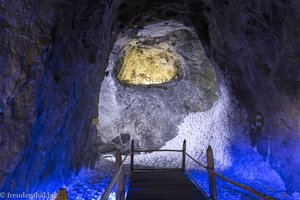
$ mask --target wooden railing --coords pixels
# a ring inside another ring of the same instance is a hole
[[[124,164],[126,160],[129,156],[129,153],[127,156],[126,155],[122,161],[122,156],[120,151],[118,148],[116,151],[116,172],[110,183],[108,187],[101,198],[101,200],[107,200],[112,190],[114,185],[116,185],[115,194],[116,192],[116,200],[124,200],[125,198],[125,187],[127,184],[125,183],[124,185],[123,174],[123,170]],[[127,178],[127,180],[126,183],[128,180]]]
[[[207,166],[204,164],[198,161],[190,155],[187,152],[186,155],[190,158],[197,164],[208,171],[209,177],[209,185],[211,197],[211,199],[216,200],[217,198],[216,180],[216,176],[217,176],[230,183],[242,189],[246,190],[251,193],[260,198],[264,200],[275,200],[275,198],[271,197],[260,192],[248,186],[241,184],[226,177],[225,176],[214,171],[214,161],[212,148],[209,146],[207,149]]]
[[[183,146],[182,150],[166,149],[150,149],[146,150],[140,149],[135,149],[134,146],[134,140],[132,140],[131,145],[131,161],[130,165],[131,171],[132,172],[135,170],[134,165],[134,154],[137,153],[143,153],[160,152],[177,152],[182,153],[182,167],[177,169],[182,169],[184,172],[185,168],[186,164],[185,165],[186,155],[186,142],[184,139]],[[140,168],[137,170],[142,170]],[[143,170],[147,170],[146,169],[142,169]],[[162,168],[165,169],[167,168]]]
[[[122,161],[121,154],[119,150],[116,151],[116,156],[117,170],[114,176],[105,192],[100,200],[107,200],[111,192],[114,185],[116,185],[116,200],[125,200],[125,188],[126,184],[124,185],[123,177],[122,172],[125,160],[126,160],[130,154],[131,159],[130,164],[131,173],[135,170],[134,163],[134,153],[149,152],[147,153],[154,152],[182,152],[182,165],[180,169],[184,171],[186,170],[186,156],[188,157],[198,165],[203,168],[207,170],[209,177],[209,187],[212,200],[217,200],[216,177],[217,176],[230,183],[251,193],[264,200],[275,200],[275,198],[266,195],[250,187],[236,182],[230,179],[219,173],[215,172],[214,168],[214,164],[213,149],[209,146],[206,151],[207,157],[207,165],[204,164],[198,161],[186,152],[186,140],[183,141],[183,145],[181,150],[167,149],[156,149],[150,150],[134,149],[134,140],[132,140],[131,145],[131,151],[129,155],[125,156],[125,157]]]

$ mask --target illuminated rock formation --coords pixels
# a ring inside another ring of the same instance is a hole
[[[181,75],[180,68],[181,68],[180,63],[175,54],[166,51],[158,48],[153,47],[145,48],[135,47],[131,47],[126,53],[125,59],[120,71],[118,75],[118,79],[123,82],[128,84],[139,85],[153,85],[165,83],[173,80],[177,78]]]

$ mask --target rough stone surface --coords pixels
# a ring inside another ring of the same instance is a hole
[[[99,112],[100,124],[98,128],[99,132],[98,134],[105,143],[113,142],[122,150],[130,149],[129,142],[121,143],[119,139],[122,133],[130,136],[129,138],[135,140],[136,145],[142,148],[160,148],[168,141],[177,135],[178,127],[183,118],[192,112],[204,111],[210,109],[215,101],[218,99],[219,91],[215,73],[213,68],[204,54],[203,49],[195,33],[187,29],[178,29],[182,25],[177,25],[172,22],[167,22],[169,25],[164,24],[166,30],[168,30],[168,34],[157,37],[156,32],[142,30],[143,37],[135,36],[125,36],[116,42],[112,53],[110,57],[109,65],[107,69],[110,73],[102,82],[99,100]],[[180,60],[183,76],[171,82],[151,86],[123,84],[117,78],[118,72],[121,67],[128,45],[132,46],[136,45],[140,48],[154,47],[162,52],[169,52],[178,58],[173,59]],[[139,31],[136,35],[141,35]],[[152,37],[153,32],[156,37]],[[157,26],[161,26],[160,22]],[[145,34],[149,35],[145,38]]]
[[[293,1],[288,1],[284,3],[281,1],[247,1],[247,3],[238,3],[228,2],[228,5],[223,5],[213,4],[213,6],[220,6],[223,12],[214,9],[213,13],[215,16],[216,24],[211,24],[210,36],[211,42],[211,55],[218,64],[219,68],[226,78],[226,83],[231,90],[232,94],[247,111],[249,118],[249,123],[253,123],[257,111],[263,113],[265,121],[264,127],[260,130],[256,130],[252,129],[249,133],[253,144],[271,165],[281,176],[288,191],[299,191],[300,170],[297,168],[300,164],[299,155],[300,151],[299,147],[300,141],[300,112],[299,108],[300,104],[300,84],[299,79],[300,75],[299,66],[300,45],[298,37],[300,17],[299,12],[299,2]]]
[[[1,136],[1,148],[0,152],[1,160],[1,179],[2,191],[17,192],[34,191],[38,188],[57,190],[56,183],[60,183],[74,171],[78,170],[83,166],[93,167],[97,156],[96,139],[96,129],[91,122],[97,115],[98,96],[101,82],[103,78],[107,59],[113,37],[114,17],[118,2],[92,1],[1,1],[1,31],[1,65],[0,81],[1,85],[1,122],[0,126]],[[5,176],[6,180],[2,186]]]
[[[39,3],[33,4],[29,2],[21,1],[1,1],[0,8],[1,45],[0,52],[0,133],[0,155],[1,159],[0,166],[0,185],[2,185],[4,179],[14,168],[21,159],[23,155],[25,147],[31,142],[31,129],[36,120],[35,100],[37,96],[37,91],[39,82],[45,63],[44,57],[50,44],[54,40],[52,33],[55,24],[55,20],[51,15],[55,13],[50,9],[51,5],[47,3],[43,4]],[[49,16],[41,15],[42,12],[46,12],[47,9],[49,12]],[[32,11],[38,7],[39,11]]]

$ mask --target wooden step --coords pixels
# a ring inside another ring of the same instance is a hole
[[[143,171],[133,172],[131,179],[131,182],[127,196],[126,200],[207,200],[207,198],[191,181],[186,175],[184,171],[172,171],[154,170],[150,171]]]

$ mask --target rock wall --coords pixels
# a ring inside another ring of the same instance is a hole
[[[1,134],[0,141],[1,145],[0,154],[1,159],[0,170],[0,185],[2,185],[4,179],[14,168],[21,159],[24,154],[24,150],[31,140],[31,129],[36,120],[35,100],[37,96],[37,91],[41,75],[42,75],[45,62],[44,58],[51,43],[56,38],[53,38],[54,34],[55,21],[53,7],[47,3],[42,4],[38,3],[33,4],[29,1],[1,1],[0,8],[1,12],[0,17],[1,30],[0,39],[1,37],[0,60],[1,65],[0,72],[0,81],[1,85],[0,100],[0,130]],[[47,11],[49,12],[49,16],[42,15]]]
[[[1,68],[1,82],[5,91],[1,95],[1,141],[5,148],[1,149],[1,156],[5,162],[1,162],[1,183],[6,176],[6,182],[1,189],[9,191],[34,191],[51,183],[53,190],[57,190],[54,185],[69,176],[72,170],[80,169],[83,165],[93,167],[98,152],[95,147],[96,129],[91,123],[92,119],[97,117],[98,96],[101,82],[103,78],[108,55],[114,35],[114,15],[118,1],[51,1],[47,2],[27,1],[12,2],[6,0],[1,6],[1,20],[5,31],[1,36],[7,44],[1,48],[1,63],[5,68]]]
[[[300,114],[300,81],[299,83],[300,72],[298,67],[300,62],[299,58],[300,52],[299,34],[298,34],[300,26],[299,2],[293,1],[250,1],[244,2],[238,1],[228,2],[226,3],[213,3],[213,12],[215,23],[211,23],[210,29],[211,49],[211,56],[218,64],[219,68],[227,79],[228,86],[231,90],[233,95],[247,111],[249,116],[249,122],[253,123],[256,112],[262,112],[265,120],[264,125],[262,129],[253,129],[249,132],[253,146],[257,146],[258,151],[268,160],[273,168],[280,174],[286,185],[286,189],[290,191],[299,191],[300,170],[296,167],[300,165],[298,157],[300,152]]]

